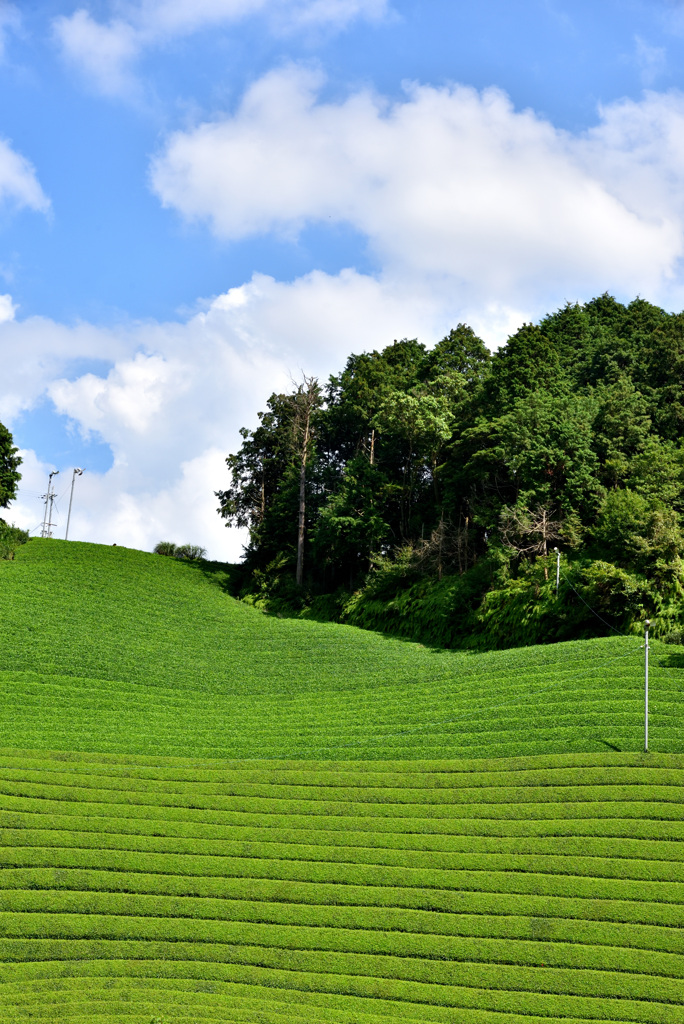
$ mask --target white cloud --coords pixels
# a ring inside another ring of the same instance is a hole
[[[42,317],[32,317],[22,321],[6,320],[0,324],[0,356],[3,362],[3,371],[0,386],[0,421],[9,424],[21,413],[34,407],[46,393],[48,386],[61,375],[67,372],[74,359],[99,359],[112,362],[131,350],[131,342],[124,333],[110,331],[83,323],[71,328]]]
[[[670,224],[674,229],[681,245],[682,219],[684,215],[684,94],[675,90],[665,93],[647,91],[641,101],[625,99],[601,108],[601,122],[578,141],[577,154],[584,167],[606,183],[605,187],[626,207],[653,224]]]
[[[273,231],[294,234],[308,223],[347,222],[366,237],[380,268],[375,277],[348,268],[333,276],[316,270],[288,284],[260,274],[218,297],[184,323],[147,323],[107,329],[83,323],[70,328],[39,317],[17,322],[10,297],[0,298],[0,419],[8,423],[47,399],[85,435],[95,433],[111,446],[115,461],[108,473],[87,472],[78,482],[73,537],[150,548],[161,539],[204,544],[212,557],[238,557],[241,539],[216,516],[214,491],[229,482],[222,459],[240,445],[239,427],[253,426],[271,391],[288,387],[301,370],[324,377],[341,369],[349,354],[383,346],[405,335],[433,344],[459,321],[469,322],[493,347],[519,326],[564,302],[615,289],[621,298],[640,293],[669,306],[684,293],[679,275],[684,219],[684,99],[679,93],[647,93],[641,101],[623,101],[601,109],[595,129],[578,135],[562,132],[530,111],[517,112],[499,90],[411,86],[404,101],[392,104],[369,92],[358,92],[339,104],[319,101],[320,77],[290,67],[266,76],[249,90],[235,115],[172,135],[152,166],[152,183],[162,201],[188,218],[207,221],[218,236],[233,239]],[[29,527],[39,520],[45,468],[30,454],[15,517]],[[73,359],[105,359],[108,371],[73,375]]]
[[[387,11],[387,0],[138,0],[134,2],[115,4],[117,16],[104,23],[95,20],[87,9],[81,8],[69,16],[58,16],[53,21],[54,36],[64,57],[79,68],[99,91],[109,95],[130,94],[136,87],[132,68],[135,61],[145,50],[161,46],[170,40],[214,27],[231,25],[250,17],[262,16],[275,32],[288,32],[319,28],[339,31],[356,19],[363,18],[374,20],[381,18]]]
[[[448,300],[347,271],[333,277],[317,271],[288,284],[260,275],[219,297],[185,323],[145,323],[111,331],[84,324],[70,328],[35,318],[0,324],[0,359],[11,364],[11,372],[0,385],[0,417],[12,430],[13,420],[46,398],[84,435],[94,433],[111,446],[115,462],[106,474],[87,472],[77,482],[78,493],[70,533],[73,538],[151,548],[161,539],[204,544],[212,557],[239,557],[243,537],[225,528],[215,511],[217,502],[213,492],[229,482],[223,459],[240,445],[239,427],[256,425],[256,414],[273,390],[287,389],[302,370],[323,377],[342,368],[349,353],[383,346],[406,334],[436,341],[453,323]],[[20,524],[33,528],[42,516],[38,494],[44,493],[47,469],[30,456],[19,498],[9,513]],[[108,358],[113,366],[103,377],[89,372],[70,380],[68,370],[73,358]],[[66,502],[57,508],[58,533],[64,534]],[[60,483],[70,477],[70,466],[59,465]]]
[[[572,297],[597,287],[654,293],[669,276],[682,254],[684,99],[680,94],[649,95],[641,102],[618,103],[601,110],[597,128],[577,136],[561,131],[529,110],[516,111],[505,94],[496,89],[408,87],[406,100],[392,104],[369,92],[357,92],[341,103],[319,102],[320,77],[296,66],[268,73],[248,91],[235,115],[172,134],[151,166],[151,182],[162,203],[190,219],[207,221],[217,235],[230,240],[268,232],[295,233],[308,223],[346,222],[365,235],[387,274],[447,277],[483,301],[526,302],[553,279]]]
[[[5,294],[0,296],[0,323],[5,323],[14,319],[17,306],[13,303],[11,295]]]
[[[78,423],[84,433],[89,434],[94,431],[111,433],[115,424],[123,434],[143,437],[149,434],[164,405],[168,405],[176,395],[189,391],[188,365],[178,360],[167,359],[159,355],[146,355],[138,352],[133,358],[116,365],[105,379],[91,373],[84,375],[73,382],[63,379],[55,381],[48,387],[47,392],[59,412],[70,415],[72,410],[78,410]]]
[[[53,28],[64,57],[79,68],[103,94],[115,95],[128,92],[133,86],[128,64],[137,56],[141,45],[139,35],[131,25],[121,20],[115,20],[105,25],[94,20],[86,10],[80,9],[70,17],[60,16],[53,23]]]
[[[106,474],[91,473],[88,468],[76,479],[69,533],[71,539],[150,550],[162,539],[182,543],[200,543],[207,547],[209,557],[238,560],[245,540],[243,531],[225,530],[216,512],[217,501],[213,494],[225,475],[225,451],[210,449],[176,467],[176,476],[169,486],[159,488],[154,478],[149,479],[147,491],[144,487],[133,488],[125,465],[118,464]],[[8,513],[10,519],[39,534],[43,506],[39,497],[45,494],[48,473],[53,466],[40,462],[33,451],[22,451],[22,479],[19,497]],[[70,467],[64,467],[55,484],[59,498],[53,511],[54,536],[64,538],[72,473]]]
[[[40,212],[47,212],[50,204],[39,183],[34,169],[30,162],[24,157],[13,149],[8,141],[0,139],[0,201],[13,203],[20,207],[28,207]]]

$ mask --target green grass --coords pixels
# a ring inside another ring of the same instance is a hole
[[[684,1024],[684,743],[681,694],[684,666],[682,650],[655,644],[651,665],[651,753],[643,755],[643,652],[633,637],[482,654],[435,650],[343,626],[266,617],[226,596],[220,572],[121,548],[32,540],[0,572],[0,1024],[151,1024],[390,1024],[590,1024]]]

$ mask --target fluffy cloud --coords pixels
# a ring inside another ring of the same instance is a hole
[[[374,277],[348,268],[333,276],[316,270],[288,284],[260,275],[214,299],[183,323],[150,323],[107,329],[87,324],[67,327],[39,317],[17,322],[10,296],[0,297],[0,419],[8,423],[46,399],[85,436],[95,434],[111,446],[115,461],[110,471],[79,478],[73,537],[150,548],[161,538],[204,544],[212,557],[237,557],[241,540],[216,517],[214,491],[227,482],[223,458],[240,445],[239,427],[253,425],[271,390],[286,388],[302,370],[322,377],[341,368],[348,354],[382,346],[403,335],[433,343],[458,321],[467,321],[494,347],[521,324],[564,302],[614,289],[621,298],[640,293],[671,307],[684,296],[679,275],[684,221],[684,100],[678,93],[654,94],[602,108],[594,129],[573,136],[530,111],[516,111],[502,91],[411,86],[402,102],[390,103],[366,90],[339,103],[320,101],[320,77],[292,66],[264,77],[249,90],[235,115],[171,135],[151,166],[151,181],[162,202],[189,219],[208,221],[216,235],[230,240],[273,231],[294,236],[307,223],[347,222],[365,236],[380,268]],[[26,526],[36,526],[46,468],[29,452],[15,517]],[[189,15],[185,4],[155,3],[135,8],[178,25]],[[198,18],[214,10],[237,17],[242,5],[197,0]],[[105,360],[106,373],[75,373],[77,359]],[[349,10],[355,5],[321,0],[321,8]],[[124,14],[105,31],[130,30]],[[314,11],[314,2],[301,0],[300,11]]]
[[[80,69],[101,92],[111,95],[130,93],[136,86],[131,70],[133,62],[147,49],[157,47],[175,37],[188,35],[207,28],[232,24],[248,17],[263,16],[275,31],[284,32],[324,27],[330,30],[340,30],[356,18],[379,19],[387,10],[387,0],[140,0],[115,6],[119,15],[108,22],[99,22],[85,9],[79,9],[70,16],[59,16],[53,20],[54,37],[65,58]]]
[[[642,102],[623,102],[602,109],[595,129],[577,136],[560,130],[530,110],[516,111],[505,94],[496,89],[408,87],[406,100],[391,104],[369,92],[357,92],[340,104],[319,101],[320,77],[294,66],[271,73],[251,86],[235,115],[172,134],[151,167],[151,184],[163,203],[190,219],[207,221],[216,234],[229,240],[274,231],[292,235],[308,223],[346,222],[364,234],[386,273],[444,277],[485,301],[523,296],[527,300],[556,280],[570,298],[597,287],[654,293],[669,276],[682,254],[684,99],[680,94],[648,94]]]
[[[70,533],[75,538],[149,548],[162,538],[203,544],[213,557],[239,557],[243,537],[226,529],[216,514],[215,490],[229,482],[223,458],[240,445],[239,427],[256,425],[256,414],[273,390],[287,389],[302,370],[323,377],[340,369],[351,352],[382,346],[406,334],[436,341],[453,323],[443,300],[347,270],[334,277],[317,271],[288,284],[260,275],[220,296],[184,323],[146,323],[110,331],[87,325],[70,328],[37,318],[0,324],[0,358],[13,366],[0,391],[0,418],[11,428],[17,416],[46,399],[85,436],[93,434],[111,446],[115,462],[106,474],[87,472],[77,481],[78,495]],[[39,494],[44,492],[47,469],[29,452],[19,497],[9,515],[31,529],[41,520]],[[112,365],[106,375],[69,373],[74,358],[107,359]],[[65,529],[66,501],[57,508],[58,536]],[[68,486],[71,467],[58,464],[60,485]]]
[[[32,317],[20,322],[6,317],[0,324],[0,357],[4,363],[0,390],[0,421],[9,424],[24,411],[32,409],[40,400],[51,383],[70,369],[74,362],[81,359],[113,361],[122,357],[131,349],[130,339],[118,332],[110,331],[83,323],[71,328],[42,317]],[[13,303],[10,296],[4,296],[5,308]]]
[[[46,212],[49,208],[50,204],[39,183],[34,168],[28,160],[13,149],[8,141],[0,139],[0,202],[10,202],[19,207],[28,207],[37,211]]]
[[[81,9],[69,17],[59,16],[52,26],[64,57],[70,62],[76,65],[97,88],[106,95],[115,95],[128,92],[132,85],[129,68],[130,63],[137,55],[141,46],[138,32],[128,23],[119,19],[104,25],[94,20],[86,10]]]

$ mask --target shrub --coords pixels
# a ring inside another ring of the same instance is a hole
[[[195,560],[199,560],[205,558],[206,554],[206,549],[198,545],[186,544],[178,547],[175,552],[175,557],[180,559]]]
[[[162,541],[157,544],[154,549],[154,553],[161,555],[172,557],[176,556],[177,547],[174,542],[166,541]]]
[[[28,532],[22,530],[13,525],[9,525],[0,519],[0,559],[13,559],[16,548],[21,545],[27,543],[30,538]]]
[[[178,546],[174,543],[169,541],[162,541],[157,544],[154,549],[154,553],[183,560],[200,560],[206,557],[206,549],[198,545],[187,544]]]
[[[446,647],[461,646],[474,627],[473,616],[492,577],[493,569],[491,562],[483,559],[462,575],[445,575],[441,580],[429,577],[417,578],[412,569],[399,565],[394,570],[387,564],[381,564],[370,577],[366,587],[353,595],[345,604],[341,618],[346,623],[368,629],[385,631],[427,644]]]
[[[246,589],[240,592],[240,596],[250,603],[271,613],[289,617],[306,609],[306,591],[295,582],[292,559],[286,555],[280,555],[266,566],[264,570],[258,569],[254,571]]]

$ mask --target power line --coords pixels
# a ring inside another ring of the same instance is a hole
[[[568,585],[587,608],[601,621],[611,630],[621,636],[629,638],[630,634],[625,633],[613,626],[591,607],[588,603],[576,589],[570,581],[561,572],[561,577]]]

